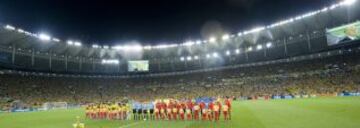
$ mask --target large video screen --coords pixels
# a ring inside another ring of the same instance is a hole
[[[330,29],[329,28],[326,32],[327,36],[327,42],[329,46],[334,45],[335,45],[352,41],[360,39],[360,22],[357,22],[353,23],[337,27]]]
[[[131,72],[148,72],[149,70],[149,61],[147,60],[139,60],[135,61],[128,61],[128,71]]]

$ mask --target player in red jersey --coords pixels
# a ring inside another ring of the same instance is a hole
[[[167,114],[167,118],[168,120],[172,120],[172,111],[173,105],[171,101],[167,106],[166,112]]]
[[[192,114],[194,107],[194,106],[193,102],[189,99],[186,104],[187,110],[189,109],[190,110],[190,114],[192,119],[194,118]],[[187,114],[189,114],[188,111]],[[189,121],[189,118],[188,119]]]
[[[212,120],[214,117],[214,102],[210,102],[209,105],[210,114],[208,111],[209,116],[208,114],[209,117],[209,120]]]
[[[163,120],[165,120],[166,114],[167,106],[165,102],[161,102],[160,105],[161,106],[160,113],[160,118]]]
[[[220,107],[216,102],[216,105],[215,103],[213,107],[214,119],[215,121],[219,121],[220,113]]]
[[[160,119],[160,114],[161,106],[161,102],[157,101],[155,105],[155,119],[158,120]]]
[[[228,109],[229,120],[231,120],[231,99],[229,98],[228,97],[225,101],[225,105],[227,105]]]
[[[199,120],[199,114],[201,110],[199,105],[197,104],[195,104],[193,109],[194,109],[193,115],[194,114],[193,116],[194,120]]]
[[[229,116],[228,111],[229,113],[229,109],[228,105],[224,104],[226,105],[223,105],[222,109],[224,117],[225,120],[229,120]]]
[[[204,108],[203,110],[202,108],[202,114],[201,112],[202,117],[202,121],[203,121],[207,120],[208,114],[208,109]]]
[[[178,104],[175,100],[172,105],[173,105],[172,108],[172,118],[175,120],[177,120],[178,112],[179,108],[178,110]]]

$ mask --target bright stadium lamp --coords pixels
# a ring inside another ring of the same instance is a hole
[[[187,61],[191,61],[192,59],[191,55],[190,57],[189,55],[187,58]]]
[[[211,57],[210,54],[206,54],[206,58],[210,58]]]
[[[195,43],[195,44],[200,45],[202,43],[201,40],[197,40]]]
[[[15,30],[15,27],[10,25],[7,25],[6,24],[5,29],[10,30]]]
[[[231,54],[229,50],[227,52],[226,50],[226,55],[229,56],[231,55],[229,54]]]
[[[215,52],[215,54],[214,52],[212,56],[216,58],[218,57],[218,53]]]
[[[92,48],[99,48],[99,45],[95,44],[94,45],[93,43]]]
[[[81,46],[83,44],[80,42],[74,42],[74,46]]]
[[[257,45],[257,50],[261,50],[263,47],[262,45]]]
[[[42,33],[40,33],[38,37],[39,37],[40,40],[47,41],[51,40],[51,37],[49,35]]]
[[[197,60],[200,58],[198,56],[194,56],[194,59]]]
[[[240,54],[240,49],[236,49],[235,52],[236,54]]]
[[[268,48],[272,47],[272,43],[270,42],[269,41],[266,45],[267,49]]]
[[[352,5],[358,1],[356,0],[344,0],[343,3],[343,4],[348,6]]]
[[[185,57],[181,57],[180,60],[183,61],[185,60]]]
[[[26,32],[22,29],[18,29],[17,30],[19,33],[23,33]]]
[[[211,37],[209,40],[210,43],[215,43],[216,42],[216,38],[215,37]]]
[[[253,49],[254,48],[250,47],[249,46],[248,51],[252,51]]]
[[[224,41],[229,40],[230,36],[227,34],[226,34],[222,36],[222,40]]]
[[[52,38],[52,41],[56,42],[60,42],[60,39],[56,38]]]
[[[74,45],[74,42],[70,40],[68,40],[67,43],[69,45]]]

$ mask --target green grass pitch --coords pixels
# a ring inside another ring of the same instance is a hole
[[[77,109],[75,110],[61,110],[38,112],[16,113],[0,113],[0,128],[72,128],[72,123],[76,122],[75,116],[81,116],[82,122],[86,124],[86,128],[360,128],[360,97],[340,97],[336,98],[321,98],[307,99],[285,100],[257,101],[233,101],[233,107],[232,120],[230,121],[209,122],[193,121],[111,121],[89,120],[84,119],[84,110]]]

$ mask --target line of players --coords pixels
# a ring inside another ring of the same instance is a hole
[[[222,104],[219,100],[215,101],[207,101],[193,102],[190,100],[186,101],[168,100],[157,100],[154,104],[150,103],[134,103],[133,108],[133,114],[134,120],[144,120],[148,119],[153,120],[201,120],[216,121],[220,120],[220,116],[223,115],[224,120],[231,120],[231,99],[226,99]]]
[[[130,116],[130,108],[129,104],[125,104],[119,103],[117,104],[93,104],[89,105],[85,108],[86,114],[86,118],[91,119],[106,120],[104,119],[111,120],[128,120]]]

